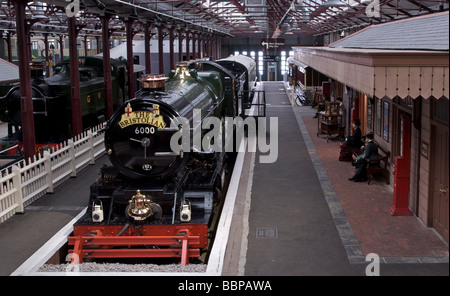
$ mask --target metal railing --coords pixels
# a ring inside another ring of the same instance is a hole
[[[4,222],[18,212],[24,212],[24,208],[31,203],[47,193],[52,193],[55,188],[66,180],[71,177],[76,177],[77,173],[90,164],[94,164],[96,159],[105,153],[104,143],[104,134],[102,129],[105,123],[103,123],[65,142],[60,144],[56,147],[37,155],[27,161],[22,160],[4,169],[0,173],[0,223]]]
[[[265,90],[254,90],[252,91],[243,91],[240,97],[244,97],[244,93],[248,93],[249,98],[247,103],[242,99],[238,100],[241,102],[241,116],[245,118],[251,116],[256,118],[259,117],[266,117],[266,105]]]

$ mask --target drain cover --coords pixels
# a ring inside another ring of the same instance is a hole
[[[277,238],[277,228],[257,228],[256,233],[256,237],[259,238]]]

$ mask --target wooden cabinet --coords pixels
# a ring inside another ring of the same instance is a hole
[[[318,129],[317,136],[320,136],[322,134],[327,134],[327,142],[332,136],[336,134],[340,136],[341,132],[339,127],[340,117],[340,102],[327,102],[325,105],[325,111],[320,112],[318,118]]]

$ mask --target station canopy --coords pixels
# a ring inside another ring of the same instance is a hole
[[[125,34],[125,28],[123,21],[127,19],[135,19],[135,31],[143,31],[143,26],[148,23],[154,26],[162,25],[166,28],[178,28],[200,33],[210,33],[223,36],[267,36],[288,38],[294,35],[318,35],[350,29],[363,28],[372,25],[415,16],[448,10],[450,1],[396,0],[392,1],[380,0],[242,0],[186,0],[180,1],[168,0],[44,0],[40,1],[28,2],[27,7],[28,18],[36,20],[32,30],[37,33],[51,33],[62,34],[67,33],[67,21],[66,6],[78,5],[80,11],[76,16],[82,28],[81,35],[101,35],[99,15],[111,15],[110,26],[115,34]],[[14,0],[0,0],[0,31],[15,30]]]

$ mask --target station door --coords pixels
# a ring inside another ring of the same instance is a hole
[[[433,146],[432,177],[431,187],[432,199],[432,225],[436,230],[444,238],[447,243],[449,242],[449,130],[448,126],[435,125],[433,128]]]

